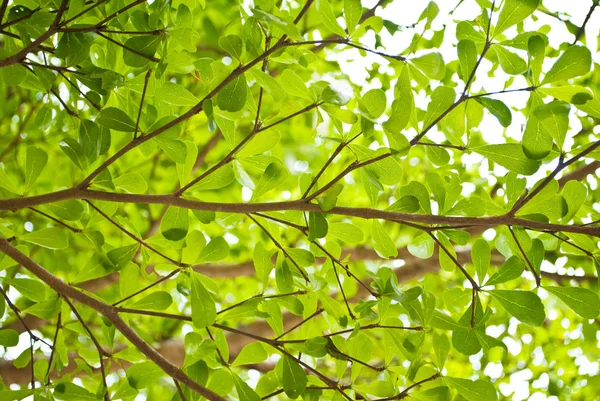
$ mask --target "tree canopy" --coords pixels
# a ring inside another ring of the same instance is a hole
[[[596,171],[600,166],[600,67],[593,58],[596,37],[585,38],[599,1],[561,2],[558,11],[538,0],[462,0],[424,3],[409,24],[399,22],[398,10],[415,11],[417,1],[383,0],[209,0],[0,0],[0,204],[0,400],[288,400],[423,400],[487,401],[501,399],[591,400],[600,393],[598,296],[600,196]],[[585,8],[579,21],[568,15],[576,6]]]

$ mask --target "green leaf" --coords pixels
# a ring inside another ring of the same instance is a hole
[[[418,211],[421,207],[418,199],[414,196],[407,195],[409,196],[404,196],[400,199],[389,206],[386,210],[395,212],[408,213],[414,213]]]
[[[32,395],[33,390],[0,390],[0,401],[19,401],[31,395]]]
[[[150,310],[162,311],[167,309],[172,303],[172,297],[168,292],[164,291],[156,291],[147,295],[143,298],[133,303],[131,307],[135,309]]]
[[[95,395],[84,388],[79,386],[72,383],[67,383],[63,382],[56,385],[53,394],[56,399],[61,400],[69,401],[73,400],[90,401],[95,401],[98,399]]]
[[[326,191],[324,195],[317,198],[319,205],[323,211],[329,211],[333,209],[336,205],[338,198],[339,194],[343,191],[343,185],[337,184],[331,188]]]
[[[364,237],[362,229],[350,223],[340,222],[338,223],[329,223],[328,234],[333,237],[340,240],[344,243],[359,243],[363,241]]]
[[[46,298],[46,290],[45,285],[41,282],[36,280],[25,278],[14,278],[10,279],[5,279],[4,281],[18,291],[24,296],[29,299],[35,301],[44,301]]]
[[[157,382],[159,378],[165,375],[161,368],[152,362],[149,361],[145,362],[139,362],[128,368],[126,372],[129,385],[135,389],[141,389],[149,387],[152,384]]]
[[[234,58],[239,61],[242,59],[243,45],[242,39],[236,35],[226,35],[228,36],[223,36],[219,38],[218,42],[220,47],[228,53]]]
[[[437,52],[432,52],[419,57],[413,58],[410,61],[417,67],[429,78],[439,80],[443,79],[445,75],[446,70],[445,65],[443,58],[441,54]]]
[[[541,84],[543,85],[549,83],[568,79],[583,75],[590,71],[591,59],[591,54],[588,48],[580,46],[571,46],[564,52],[554,64],[544,78]]]
[[[432,315],[432,318],[430,322],[431,327],[440,329],[445,330],[463,330],[469,327],[456,321],[450,316],[437,310],[435,310]]]
[[[229,83],[222,89],[218,93],[216,99],[217,104],[220,109],[231,112],[236,112],[242,110],[242,109],[246,103],[247,95],[247,83],[244,75],[240,75]]]
[[[274,97],[274,99],[279,101],[284,99],[286,97],[286,93],[279,82],[273,77],[258,69],[251,69],[249,72],[263,89]],[[265,133],[272,132],[274,131],[268,131]]]
[[[529,67],[533,83],[538,84],[539,82],[539,77],[542,71],[543,64],[545,56],[547,43],[540,35],[535,35],[530,37],[527,41],[527,45],[526,50],[528,50],[529,62]]]
[[[470,77],[473,70],[474,69],[478,59],[477,49],[475,43],[471,40],[466,39],[458,42],[457,49],[463,81],[467,82]]]
[[[492,161],[500,165],[513,172],[524,175],[531,175],[538,171],[539,163],[528,158],[524,153],[521,145],[509,143],[510,144],[499,144],[487,145],[471,148],[475,152],[480,154]]]
[[[88,162],[93,163],[101,152],[102,142],[107,137],[110,142],[110,131],[89,120],[82,120],[79,127],[79,142],[88,161]]]
[[[240,377],[235,374],[233,374],[234,381],[237,394],[240,401],[261,401],[261,397],[244,381]]]
[[[247,345],[242,349],[231,366],[239,366],[253,364],[257,364],[262,362],[268,358],[268,354],[264,347],[262,343],[255,342]]]
[[[493,275],[485,284],[485,286],[501,284],[515,279],[521,276],[524,270],[524,264],[518,256],[512,256],[504,263],[503,263],[498,272]]]
[[[452,392],[448,387],[444,386],[438,386],[427,390],[411,392],[411,397],[415,398],[418,401],[452,401]]]
[[[473,264],[477,273],[478,279],[481,284],[486,275],[490,264],[491,254],[490,246],[486,240],[482,239],[477,239],[474,243],[471,251],[472,259]]]
[[[284,355],[282,363],[282,382],[285,393],[289,398],[294,399],[298,398],[304,391],[307,385],[307,378],[306,374],[300,365],[293,359]]]
[[[308,240],[312,241],[318,238],[323,238],[327,235],[328,231],[328,223],[325,217],[322,213],[313,212],[309,212],[308,221],[308,225],[309,229],[308,234]]]
[[[356,26],[359,22],[362,15],[362,11],[361,0],[344,0],[344,15],[346,23],[346,27],[351,35]]]
[[[286,251],[297,264],[303,267],[311,266],[315,261],[314,255],[309,251],[299,248],[286,248],[285,247]]]
[[[302,98],[308,100],[312,102],[313,99],[306,85],[302,79],[293,71],[289,69],[285,69],[282,74],[281,79],[282,84],[283,88],[288,94]]]
[[[496,52],[500,65],[504,71],[506,73],[510,75],[517,75],[522,73],[527,70],[527,63],[520,57],[516,54],[510,51],[503,46],[499,45],[493,45],[493,48]]]
[[[489,336],[478,330],[473,331],[482,347],[487,353],[491,348],[500,347],[507,351],[508,347],[500,340],[496,338]]]
[[[203,284],[199,277],[199,273],[191,272],[190,276],[191,284],[191,294],[192,322],[195,328],[202,329],[212,325],[215,322],[217,314],[215,302],[213,301],[212,297]]]
[[[377,220],[373,220],[371,228],[371,233],[374,243],[374,247],[378,254],[385,258],[396,257],[398,254],[398,250],[396,247],[389,234]]]
[[[437,368],[441,371],[443,368],[449,352],[450,350],[450,343],[447,335],[434,332],[433,335],[433,344],[434,350],[436,357],[436,362]]]
[[[268,165],[263,174],[256,185],[256,188],[252,195],[252,199],[255,200],[259,198],[268,192],[284,183],[287,179],[289,174],[287,170],[283,164],[279,162],[273,162]]]
[[[160,227],[162,235],[167,239],[171,241],[179,241],[186,237],[189,227],[189,213],[188,209],[169,206],[161,221]]]
[[[380,89],[372,89],[365,93],[360,100],[359,105],[362,111],[366,113],[370,118],[376,119],[380,117],[384,112],[386,108],[386,97],[384,92]]]
[[[200,100],[190,92],[180,85],[172,82],[167,81],[162,83],[162,85],[156,89],[158,94],[160,95],[160,101],[173,106],[193,106],[199,103]]]
[[[255,136],[239,153],[239,157],[246,157],[259,154],[263,154],[268,151],[272,149],[280,141],[281,135],[279,131],[271,129],[271,130],[264,131]]]
[[[36,181],[46,165],[48,160],[48,154],[43,150],[33,146],[27,147],[26,159],[25,182],[25,191],[23,192],[28,192]]]
[[[142,176],[138,173],[126,173],[112,180],[116,188],[121,189],[127,192],[132,193],[142,193],[146,192],[148,186],[146,182]]]
[[[560,149],[562,150],[569,125],[569,120],[570,104],[560,101],[553,101],[553,102],[539,106],[534,111],[534,115],[540,122],[542,127],[554,140]]]
[[[155,143],[163,150],[168,157],[176,163],[180,164],[184,164],[186,162],[187,152],[187,147],[185,143],[179,140],[174,140],[159,136],[154,139]]]
[[[498,399],[497,393],[494,387],[490,382],[483,380],[479,380],[473,381],[465,379],[452,377],[444,377],[444,381],[451,387],[455,389],[458,393],[468,401],[494,401]]]
[[[45,228],[29,233],[19,236],[20,240],[38,245],[46,248],[53,249],[64,249],[68,247],[68,240],[66,235],[62,229],[56,228]]]
[[[523,150],[527,157],[536,160],[542,159],[550,153],[553,141],[552,137],[544,128],[532,110],[529,114],[523,137]],[[530,108],[534,110],[543,103],[541,96],[536,93],[532,93],[530,100]]]
[[[408,251],[414,256],[423,259],[428,259],[433,255],[435,242],[429,235],[425,234],[421,234],[413,239],[407,246]]]
[[[16,194],[20,194],[21,193],[18,187],[14,184],[12,180],[7,174],[4,169],[4,165],[0,165],[0,187],[1,187],[7,190],[12,193]]]
[[[597,293],[585,288],[569,287],[543,286],[544,289],[560,298],[565,304],[581,317],[588,319],[595,319],[600,313],[600,300]]]
[[[229,252],[229,246],[227,242],[224,238],[219,236],[211,239],[211,240],[203,249],[200,254],[198,262],[213,262],[218,261],[224,259],[228,256]]]
[[[405,128],[409,121],[414,107],[414,99],[411,84],[410,70],[406,65],[402,70],[394,88],[395,99],[392,103],[390,118],[384,123],[382,125],[385,130],[395,135],[399,135],[401,131]],[[393,148],[400,151],[396,146],[390,146]],[[406,143],[403,145],[408,147]],[[397,147],[403,147],[401,145]],[[405,138],[403,139],[407,142]]]
[[[200,181],[195,184],[190,188],[190,192],[210,191],[223,188],[231,184],[235,180],[235,176],[232,166],[227,165],[218,169],[207,176]]]
[[[495,116],[503,127],[509,127],[512,121],[512,115],[510,110],[502,101],[485,97],[477,97],[475,100],[482,105]]]
[[[500,34],[510,27],[522,21],[534,12],[537,8],[539,4],[540,0],[506,0],[502,9],[500,12],[496,25],[493,31],[494,37]]]
[[[143,57],[128,50],[124,49],[123,52],[123,60],[125,64],[131,67],[143,67],[149,62],[148,58],[154,57],[155,54],[160,44],[161,35],[136,35],[124,42],[124,46],[130,48],[147,57]]]
[[[266,287],[270,274],[273,268],[273,264],[271,261],[269,253],[265,249],[263,244],[259,242],[255,246],[253,254],[253,262],[256,273],[257,278],[262,282],[264,288]]]
[[[49,211],[58,217],[63,220],[71,221],[75,221],[79,220],[82,216],[83,212],[83,207],[79,201],[71,199],[65,201],[49,204],[45,206]]]
[[[346,37],[346,33],[344,31],[339,25],[336,20],[335,15],[328,0],[316,0],[316,8],[317,12],[320,17],[323,24],[327,30],[334,34],[342,37]]]
[[[453,105],[456,95],[454,89],[444,86],[440,86],[435,89],[431,95],[431,100],[427,107],[427,112],[423,120],[423,130],[431,125],[445,112]]]
[[[585,185],[579,181],[571,180],[566,183],[563,188],[562,195],[566,202],[568,207],[568,211],[566,215],[562,219],[563,221],[568,222],[572,219],[585,202],[587,197],[587,189]]]
[[[116,267],[110,260],[107,256],[99,252],[95,252],[91,257],[87,263],[84,267],[76,276],[73,282],[78,283],[84,282],[90,280],[106,276],[111,273],[115,271]]]
[[[282,31],[293,39],[300,40],[302,39],[302,36],[291,18],[289,20],[278,17],[268,13],[262,10],[254,8],[253,11],[254,15],[258,18],[282,30]]]
[[[87,161],[85,158],[85,154],[83,149],[79,143],[75,139],[66,137],[62,139],[59,143],[61,149],[73,162],[78,167],[84,171],[87,165]]]
[[[136,253],[140,245],[137,243],[125,246],[114,249],[108,252],[107,255],[110,261],[119,269],[124,268],[132,259]]]
[[[19,341],[19,336],[18,332],[12,329],[6,329],[4,330],[0,330],[0,345],[4,346],[5,347],[12,347],[17,345]]]
[[[541,326],[545,319],[545,314],[544,307],[539,297],[534,293],[530,291],[510,290],[493,290],[488,293],[503,306],[505,310],[523,323],[533,326]]]
[[[110,107],[102,110],[99,115],[96,121],[99,124],[110,129],[118,131],[127,132],[135,132],[135,123],[126,113],[119,109],[114,107]]]

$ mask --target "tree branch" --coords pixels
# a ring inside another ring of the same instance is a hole
[[[226,401],[225,399],[207,388],[198,384],[178,368],[170,363],[145,341],[119,317],[116,308],[97,299],[89,296],[69,285],[50,273],[31,259],[14,247],[6,239],[0,239],[0,251],[4,253],[16,261],[58,293],[65,297],[71,298],[91,308],[100,313],[113,323],[116,329],[118,330],[150,360],[159,366],[165,373],[189,387],[199,394],[212,401]]]

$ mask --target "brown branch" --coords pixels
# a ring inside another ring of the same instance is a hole
[[[81,11],[74,16],[60,24],[60,27],[64,26],[75,20],[80,17],[109,0],[99,0],[91,5],[91,6]],[[122,12],[123,10],[124,9],[120,10]]]
[[[308,198],[307,197],[313,187],[318,181],[318,180],[335,158],[341,153],[343,149],[356,139],[363,132],[359,132],[359,133],[347,141],[344,141],[339,144],[334,151],[313,179],[307,188],[302,195],[302,199]]]
[[[47,218],[64,227],[70,230],[71,232],[76,233],[80,233],[84,230],[77,228],[73,227],[46,213],[33,207],[31,207],[27,208]]]
[[[583,23],[578,29],[575,35],[575,37],[571,45],[575,45],[581,38],[584,35],[586,26],[590,19],[595,9],[599,4],[598,0],[593,0],[590,8],[585,18]]]
[[[15,54],[4,59],[0,61],[0,68],[17,63],[24,59],[27,55],[27,54],[35,49],[45,41],[55,34],[59,26],[60,20],[61,19],[69,0],[62,0],[55,17],[51,25],[45,32],[32,42],[30,43]]]
[[[370,324],[368,325],[362,326],[357,330],[362,331],[362,330],[383,329],[405,330],[414,331],[421,331],[425,329],[420,326],[412,326],[414,327],[406,326],[397,326],[374,324]],[[332,337],[338,335],[345,334],[353,332],[355,328],[347,329],[327,334],[323,334],[322,336],[327,338]],[[309,340],[307,339],[302,339],[298,340],[279,340],[279,342],[284,344],[289,343],[303,343]]]
[[[77,188],[87,188],[95,177],[129,151],[167,130],[192,117],[203,110],[203,105],[205,101],[214,97],[222,89],[238,77],[262,61],[282,48],[288,46],[292,46],[295,44],[286,42],[287,36],[283,35],[276,44],[267,51],[247,64],[238,66],[235,70],[224,79],[199,102],[185,113],[176,118],[170,122],[148,134],[133,140],[122,148],[98,167],[79,184]],[[306,12],[314,0],[307,0],[307,1],[295,20],[298,21]],[[136,0],[134,3],[138,4],[146,0]],[[104,21],[99,24],[104,24]]]
[[[118,223],[91,202],[87,200],[85,200],[91,207],[103,217],[125,234],[141,245],[177,266],[180,267],[186,267],[190,265],[182,263],[175,260],[169,257],[155,248],[148,244],[144,241],[136,236]]]
[[[301,275],[307,282],[311,282],[310,281],[306,273],[289,254],[285,249],[262,224],[257,221],[252,215],[248,214],[246,215],[266,234],[277,248],[284,254],[287,259],[291,261]]]
[[[420,381],[414,383],[408,387],[400,393],[398,395],[390,397],[378,399],[374,401],[389,401],[402,399],[407,397],[410,390],[427,382],[435,380],[441,376],[440,373],[437,373],[433,375]]]
[[[69,108],[67,104],[63,101],[56,89],[52,88],[51,87],[50,91],[56,98],[61,104],[67,113],[68,114],[73,117],[79,118],[79,115],[74,111]]]
[[[320,315],[324,310],[323,308],[319,308],[313,313],[309,316],[298,323],[275,338],[274,341],[278,341],[279,340],[283,337],[297,329],[307,322]]]
[[[112,43],[138,56],[146,59],[153,62],[160,62],[161,60],[155,57],[151,56],[149,56],[136,50],[105,35],[101,32],[96,32],[97,34]]]
[[[600,141],[596,141],[596,142],[568,160],[564,162],[564,154],[559,158],[559,162],[555,169],[538,185],[530,192],[519,200],[515,204],[509,213],[510,216],[514,216],[520,209],[543,189],[562,171],[572,164],[579,160],[600,147]]]
[[[355,170],[369,165],[385,159],[393,155],[390,153],[385,153],[367,160],[360,162],[357,160],[348,166],[339,174],[333,179],[324,186],[315,192],[311,195],[305,198],[305,201],[309,202],[328,190],[332,187],[338,182],[351,172]]]
[[[321,245],[318,241],[312,240],[310,242],[322,251],[332,262],[335,270],[335,264],[339,265],[343,269],[345,270],[348,275],[356,280],[358,284],[359,284],[373,296],[377,298],[378,294],[362,282],[353,272],[349,270],[348,266],[344,265],[341,261],[330,253],[325,247]],[[296,229],[299,231],[308,239],[308,228],[304,226],[300,226],[296,224],[277,218],[265,214],[259,213],[254,214],[262,217],[266,219],[272,220]],[[343,294],[344,298],[345,300],[345,294]],[[352,315],[351,311],[349,315]]]
[[[225,401],[225,399],[207,388],[198,384],[177,367],[169,362],[147,343],[130,327],[119,317],[116,308],[97,299],[89,296],[62,281],[14,247],[6,239],[0,239],[0,251],[4,253],[16,261],[58,293],[65,297],[71,298],[89,307],[105,316],[132,344],[150,360],[159,366],[165,373],[189,387],[199,394],[212,401]]]
[[[59,69],[58,72],[72,87],[74,87],[85,100],[97,110],[100,111],[102,107],[92,100],[84,93],[82,91],[80,87],[69,79],[67,77],[64,73],[63,70]]]
[[[137,118],[134,133],[134,139],[137,138],[137,133],[139,128],[139,124],[142,113],[142,110],[149,80],[153,69],[149,68],[144,78],[144,84],[140,102],[140,104]]]
[[[233,161],[236,154],[253,138],[259,133],[267,130],[281,123],[313,109],[319,106],[322,103],[317,103],[304,107],[304,108],[269,125],[262,127],[256,124],[252,132],[241,141],[223,158],[216,164],[210,168],[198,177],[193,180],[174,193],[175,196],[180,196],[187,190],[220,168]]]
[[[145,0],[135,0],[135,1],[123,7],[117,11],[107,17],[97,24],[97,26],[103,26],[105,25],[113,19],[122,14],[126,11],[134,7],[139,4],[144,3],[147,1]],[[100,3],[101,3],[105,0],[101,0]]]
[[[527,255],[524,250],[520,242],[514,232],[512,227],[508,225],[508,228],[510,232],[513,239],[517,245],[520,252],[522,256],[525,260],[527,266],[530,271],[534,276],[535,277],[536,285],[539,288],[541,285],[541,280],[540,276],[536,271],[532,263]]]
[[[13,210],[71,199],[78,199],[99,200],[123,203],[158,204],[173,206],[195,210],[248,214],[264,212],[293,210],[308,212],[322,212],[321,208],[315,204],[308,203],[304,200],[262,203],[225,203],[196,201],[170,195],[153,195],[104,192],[77,188],[71,188],[41,195],[0,200],[0,210]],[[509,214],[495,216],[477,217],[470,217],[418,214],[397,212],[367,208],[361,208],[337,206],[327,212],[331,214],[366,219],[381,219],[389,221],[400,221],[424,224],[456,226],[469,226],[482,228],[503,225],[521,226],[528,229],[540,231],[571,232],[600,237],[600,228],[596,227],[548,223],[516,217]],[[594,144],[600,146],[600,141]]]
[[[28,19],[30,18],[36,13],[42,9],[38,7],[35,9],[31,10],[31,12],[9,21],[3,24],[0,24],[0,30],[3,30],[13,25]],[[4,14],[6,9],[7,1],[5,0],[2,5],[2,7],[0,10],[0,17],[3,17]],[[1,22],[3,18],[0,18],[0,22]]]
[[[54,358],[56,352],[56,348],[55,344],[56,344],[59,332],[62,326],[62,312],[59,312],[58,314],[55,333],[53,339],[53,345],[49,359],[46,374],[46,385],[50,385],[50,373],[52,369],[52,366]],[[34,363],[33,359],[30,363]]]
[[[1,5],[0,6],[0,24],[1,24],[4,17],[8,4],[8,1],[10,0],[3,0]],[[1,25],[0,26],[1,28]]]
[[[32,332],[27,323],[21,315],[20,310],[14,304],[10,299],[4,289],[0,285],[0,292],[5,300],[9,307],[17,317],[20,323],[25,330],[28,334],[31,340],[35,342],[39,341],[52,348],[53,348],[53,345],[48,344],[44,339],[40,338],[34,334]],[[4,241],[8,242],[9,241],[3,240]]]
[[[101,373],[103,382],[103,386],[104,396],[105,401],[110,401],[110,395],[108,390],[108,386],[106,380],[106,374],[104,362],[104,357],[111,357],[102,347],[94,335],[85,321],[81,316],[78,311],[73,304],[69,299],[65,297],[64,300],[69,306],[72,311],[75,315],[78,320],[90,337],[98,353]]]
[[[592,161],[592,162],[581,167],[562,176],[558,181],[560,187],[564,186],[568,181],[573,180],[581,181],[585,179],[588,174],[594,174],[596,170],[600,169],[600,161]]]
[[[419,142],[427,133],[431,129],[435,126],[446,116],[459,105],[469,98],[468,93],[470,87],[474,80],[476,72],[481,62],[485,56],[491,45],[490,32],[491,24],[491,20],[495,3],[495,0],[494,0],[491,7],[486,34],[486,39],[483,50],[473,68],[465,84],[465,87],[460,98],[441,114],[428,126],[423,129],[423,131],[413,138],[410,142],[411,146]]]

